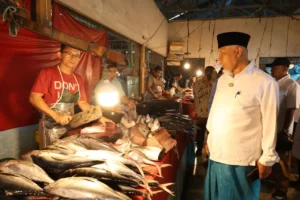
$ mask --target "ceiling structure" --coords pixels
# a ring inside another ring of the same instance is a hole
[[[188,20],[210,20],[217,19],[240,18],[250,17],[255,18],[277,16],[288,16],[292,17],[294,15],[300,15],[300,0],[154,0],[159,8],[166,18],[166,19],[170,21]]]

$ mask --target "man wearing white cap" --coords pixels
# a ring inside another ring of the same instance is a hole
[[[247,47],[250,37],[248,34],[237,32],[226,32],[218,35],[219,60],[224,68],[224,74],[219,78],[216,92],[208,120],[207,128],[209,132],[207,143],[207,150],[209,153],[209,163],[205,183],[205,200],[225,199],[228,200],[245,199],[250,200],[259,199],[260,185],[260,180],[269,176],[272,170],[274,163],[280,160],[275,150],[276,142],[276,123],[279,101],[279,93],[277,83],[268,75],[261,70],[254,66],[254,62],[249,62]],[[257,165],[257,180],[252,170],[254,170]]]

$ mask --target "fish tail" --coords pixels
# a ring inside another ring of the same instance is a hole
[[[158,187],[159,187],[168,193],[173,196],[175,196],[174,193],[175,192],[173,192],[167,188],[168,186],[173,185],[175,184],[173,183],[167,183],[165,184],[159,184]]]
[[[142,169],[138,164],[138,163],[135,162],[135,164],[139,171],[143,178],[144,177],[145,177],[144,173]]]

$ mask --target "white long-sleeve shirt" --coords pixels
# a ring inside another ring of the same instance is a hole
[[[219,79],[215,96],[208,120],[207,128],[209,132],[208,139],[208,145],[210,153],[210,159],[222,163],[230,165],[249,166],[254,166],[257,161],[266,166],[271,166],[280,160],[275,150],[276,144],[276,122],[279,105],[279,94],[278,85],[272,77],[254,66],[253,60],[243,71],[233,77],[231,73],[224,73]]]
[[[279,86],[279,99],[280,103],[278,120],[277,127],[278,132],[282,131],[284,128],[284,123],[287,117],[286,115],[287,113],[287,109],[298,109],[300,104],[300,87],[297,82],[293,80],[289,74],[284,77],[277,81],[277,82]],[[295,124],[291,123],[289,129],[289,133],[292,134],[294,125]]]

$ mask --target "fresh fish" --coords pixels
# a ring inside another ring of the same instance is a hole
[[[64,197],[64,198],[77,199],[83,200],[84,199],[98,199],[121,200],[129,200],[131,199],[127,196],[119,193],[117,193],[112,189],[103,183],[102,183],[96,179],[87,177],[71,177],[67,178],[63,178],[58,180],[57,181],[50,184],[44,188],[47,193],[54,195]]]
[[[128,186],[119,185],[113,189],[119,190],[123,193],[130,196],[131,195],[136,195],[145,197],[146,200],[151,200],[150,194],[149,193],[145,193],[141,191],[134,188]],[[156,190],[158,191],[153,191],[152,193],[153,195],[159,193],[163,191],[161,190]]]
[[[33,162],[32,157],[34,155],[38,155],[42,154],[45,155],[50,154],[48,155],[55,154],[61,154],[61,152],[57,150],[47,149],[43,150],[34,150],[26,153],[21,156],[23,160],[27,160],[28,161]]]
[[[114,152],[106,150],[87,150],[83,151],[79,151],[74,154],[74,155],[79,157],[88,158],[94,160],[105,160],[110,159],[115,157],[119,157],[123,155],[123,153],[118,152]]]
[[[86,150],[88,149],[80,142],[75,140],[58,140],[53,143],[53,145],[54,145],[58,147],[68,149],[70,151],[74,152]]]
[[[110,172],[104,169],[99,168],[87,167],[86,167],[84,168],[70,169],[61,174],[61,177],[71,177],[75,176],[86,177],[90,177],[95,178],[100,181],[108,185],[109,185],[112,183],[124,185],[139,186],[139,185],[138,181],[133,180],[124,176],[114,173],[110,173]]]
[[[93,160],[86,158],[70,155],[53,154],[51,155],[44,155],[40,154],[42,155],[32,155],[32,159],[34,163],[38,165],[46,171],[46,172],[55,174],[60,173],[72,168],[86,167],[91,166],[97,164],[103,163],[103,161],[96,160]]]
[[[97,161],[97,160],[101,161],[105,161],[110,160],[115,162],[119,162],[125,165],[127,165],[138,168],[139,172],[144,178],[144,174],[142,169],[135,161],[127,159],[121,156],[123,154],[121,153],[117,153],[108,151],[96,150],[87,150],[85,151],[80,151],[75,153],[74,155],[78,157],[81,157],[86,159],[93,160]]]
[[[9,160],[0,163],[0,171],[13,174],[21,175],[31,180],[39,182],[48,183],[52,183],[53,181],[45,172],[45,171],[35,164],[31,162],[22,160]]]
[[[43,191],[43,189],[41,188],[35,183],[29,179],[25,177],[8,173],[0,172],[0,190],[18,190],[30,192],[41,191]]]
[[[65,147],[62,145],[50,145],[46,147],[45,146],[44,150],[50,150],[61,154],[68,155],[73,154],[76,152],[73,150],[71,150],[66,147]]]
[[[156,166],[156,167],[158,171],[159,176],[163,178],[161,168],[165,167],[169,167],[173,165],[169,164],[158,165],[157,163],[156,163],[147,158],[147,156],[143,153],[137,149],[131,149],[127,154],[129,157],[139,163],[144,163],[144,164]]]
[[[156,161],[157,161],[161,160],[165,153],[165,149],[161,149],[157,147],[149,146],[142,146],[134,145],[133,144],[132,149],[136,149],[142,152],[145,156],[151,160]]]
[[[5,195],[7,196],[20,197],[37,196],[47,197],[51,197],[53,196],[46,193],[43,191],[32,191],[34,192],[30,191],[28,193],[28,191],[12,190],[5,190]],[[1,195],[0,198],[2,200]]]
[[[142,186],[146,188],[149,192],[151,194],[152,192],[149,186],[148,185],[148,181],[140,175],[136,173],[135,172],[124,165],[120,163],[118,163],[111,161],[106,161],[105,163],[92,166],[93,168],[97,168],[106,170],[112,173],[113,174],[120,175],[140,181],[143,185]]]
[[[64,141],[69,141],[73,142],[74,141],[79,142],[83,147],[84,145],[85,149],[92,150],[105,150],[114,152],[119,153],[117,149],[116,149],[111,145],[105,142],[100,139],[94,138],[95,137],[91,137],[84,135],[74,135],[65,138],[61,140]]]

